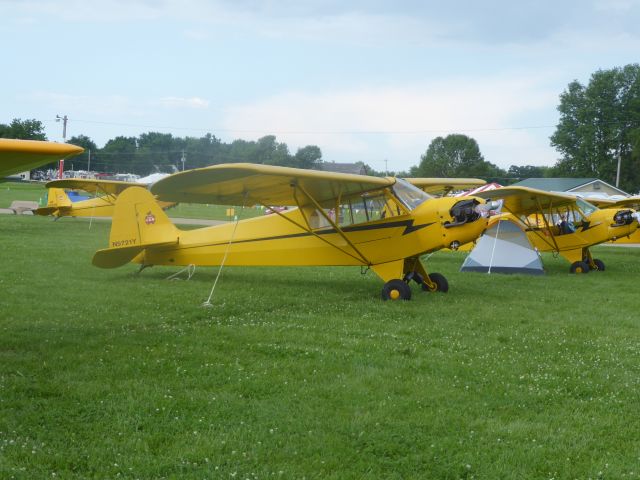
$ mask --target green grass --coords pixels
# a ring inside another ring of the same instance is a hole
[[[0,208],[8,208],[14,200],[27,201],[34,201],[39,202],[44,198],[45,190],[41,185],[37,184],[17,182],[0,182]]]
[[[209,294],[217,268],[199,268],[191,281],[165,279],[178,268],[153,267],[136,276],[136,266],[104,271],[91,266],[92,252],[107,245],[108,223],[54,222],[46,218],[2,215],[0,221],[3,266],[0,283],[0,478],[164,478],[409,479],[538,479],[637,478],[640,471],[640,336],[637,294],[640,250],[599,246],[594,252],[607,263],[607,271],[572,277],[565,261],[546,256],[544,277],[508,276],[458,273],[464,254],[437,252],[427,261],[431,270],[443,273],[450,282],[449,294],[415,293],[411,302],[382,302],[378,296],[383,283],[370,273],[362,276],[357,268],[226,268],[214,294],[212,309],[200,306]]]

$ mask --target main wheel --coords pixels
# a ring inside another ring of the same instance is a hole
[[[383,300],[411,300],[411,290],[408,284],[403,281],[399,279],[394,279],[389,281],[384,285],[381,293]]]
[[[577,261],[573,263],[572,263],[570,267],[570,273],[588,273],[589,271],[589,265],[585,262],[581,261]]]
[[[436,288],[430,288],[427,284],[423,283],[422,286],[423,291],[435,291],[444,293],[448,292],[449,287],[446,278],[442,274],[438,273],[432,273],[428,275],[430,280],[436,284]]]
[[[595,264],[597,272],[598,271],[603,271],[605,270],[605,266],[604,262],[599,259],[593,259],[593,263]]]

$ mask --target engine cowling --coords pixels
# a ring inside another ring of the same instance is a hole
[[[452,222],[445,222],[444,227],[449,228],[465,224],[477,220],[481,216],[476,207],[481,203],[476,199],[466,199],[455,203],[450,210],[449,213],[453,220]]]
[[[635,216],[633,210],[620,210],[615,213],[613,220],[615,226],[620,226],[629,225],[635,220]]]

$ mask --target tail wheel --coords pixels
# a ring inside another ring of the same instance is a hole
[[[605,266],[604,262],[599,259],[593,259],[593,262],[597,271],[603,271],[605,270]]]
[[[448,292],[449,287],[448,282],[444,276],[439,273],[432,273],[428,275],[430,281],[435,284],[435,288],[430,286],[425,283],[422,284],[423,291],[440,292],[444,293]]]
[[[411,290],[408,284],[403,281],[399,279],[395,279],[389,281],[384,285],[381,293],[383,300],[411,300]]]
[[[589,266],[586,262],[582,261],[577,261],[573,263],[572,263],[570,267],[570,273],[588,273],[589,271]]]

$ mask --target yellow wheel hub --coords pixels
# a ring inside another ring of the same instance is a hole
[[[400,293],[399,291],[394,289],[389,292],[389,298],[393,300],[396,300],[400,298]]]

